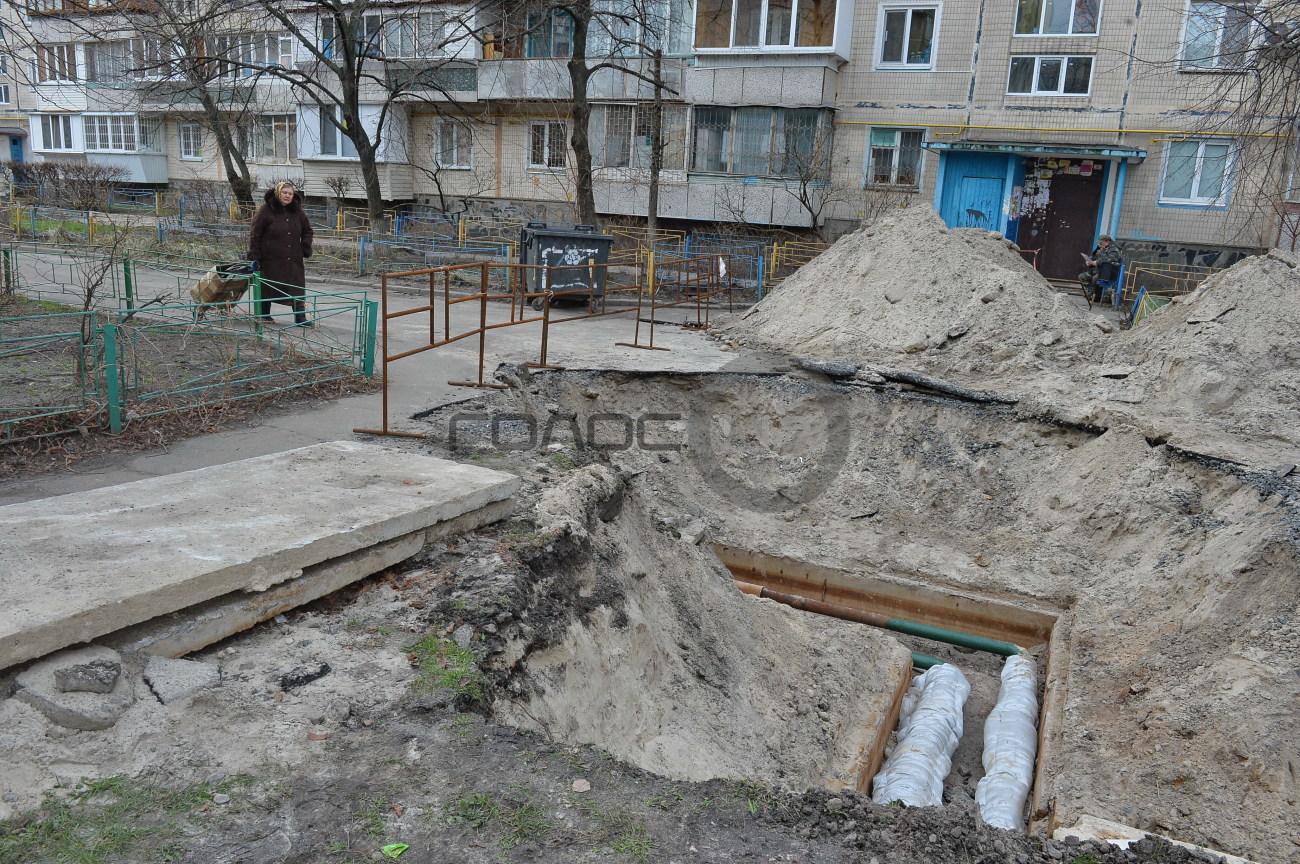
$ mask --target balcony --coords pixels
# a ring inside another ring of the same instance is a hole
[[[834,100],[838,63],[829,58],[789,57],[762,57],[702,56],[697,59],[697,65],[686,70],[684,90],[686,100],[697,103],[727,105],[791,105],[816,106],[832,104]]]
[[[128,173],[123,182],[158,184],[164,184],[168,182],[167,158],[165,154],[155,153],[131,153],[87,152],[85,156],[86,162],[90,164],[120,167]]]
[[[465,102],[474,101],[478,98],[479,84],[479,67],[462,62],[450,63],[444,60],[425,60],[421,61],[389,61],[385,69],[385,75],[390,90],[428,101],[448,101]]]
[[[77,82],[53,82],[38,84],[32,87],[35,98],[35,112],[76,112],[85,111],[87,107],[87,93],[85,85]]]

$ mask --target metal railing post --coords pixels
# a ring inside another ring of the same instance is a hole
[[[105,364],[104,369],[108,412],[111,432],[116,434],[123,430],[123,410],[117,334],[117,324],[106,324],[100,329],[103,335]]]
[[[262,279],[259,272],[253,272],[251,279],[252,314],[255,333],[261,336],[264,329],[264,325],[262,317]]]
[[[123,258],[123,271],[125,300],[127,309],[132,311],[135,307],[133,269],[131,258]]]
[[[3,252],[3,292],[6,294],[11,294],[16,291],[17,286],[16,271],[14,264],[14,255],[15,251],[13,247],[4,247]]]
[[[375,369],[376,334],[378,320],[378,304],[372,300],[366,300],[364,313],[365,319],[363,341],[363,375],[367,378],[373,378]]]

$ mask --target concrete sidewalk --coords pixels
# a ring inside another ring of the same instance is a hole
[[[274,411],[254,424],[190,438],[148,452],[104,455],[76,463],[67,470],[0,483],[0,506],[211,466],[329,441],[363,439],[384,443],[382,438],[354,435],[353,428],[378,428],[382,421],[382,394],[374,393]],[[671,350],[653,351],[618,346],[614,343],[632,341],[636,313],[630,309],[624,314],[567,323],[557,320],[575,311],[560,308],[550,330],[548,361],[571,368],[627,369],[641,371],[712,371],[729,364],[737,355],[725,351],[701,333],[674,326],[657,326],[654,344]],[[410,416],[446,403],[473,397],[479,390],[449,385],[452,380],[476,380],[478,371],[478,338],[472,337],[390,363],[389,428],[424,432],[422,427],[409,421]],[[500,363],[534,361],[539,358],[541,326],[535,322],[490,330],[486,342],[485,381]],[[390,320],[389,356],[426,345],[429,337],[428,317],[417,314]],[[479,323],[479,304],[465,303],[453,307],[452,332],[465,332]],[[389,291],[389,313],[417,307],[427,301],[406,291]],[[694,313],[689,306],[660,312],[657,320],[682,322]],[[488,303],[489,324],[508,320],[509,304]],[[356,284],[313,283],[318,291],[359,290]],[[365,289],[370,299],[379,300],[378,283]],[[641,324],[641,340],[647,339],[647,324]],[[282,307],[277,307],[282,323],[288,323]]]

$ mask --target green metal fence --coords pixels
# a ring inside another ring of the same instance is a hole
[[[81,311],[0,317],[0,440],[78,428],[97,412],[103,401],[99,378],[94,373],[100,348],[93,336],[93,314]],[[83,323],[92,340],[83,342]]]
[[[190,289],[216,266],[216,262],[165,254],[122,258],[43,247],[8,246],[0,250],[0,267],[6,291],[22,298],[27,313],[0,319],[0,441],[61,432],[68,427],[105,425],[117,433],[131,420],[226,403],[373,373],[378,309],[363,290],[332,292],[309,291],[303,301],[312,327],[274,327],[254,315],[263,287],[255,277],[241,300],[230,306],[203,306],[192,299]],[[25,385],[42,397],[22,399]],[[43,378],[27,380],[39,368]]]

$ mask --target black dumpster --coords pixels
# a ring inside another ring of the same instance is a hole
[[[538,222],[529,222],[521,229],[520,264],[541,265],[525,271],[525,292],[536,293],[548,290],[559,296],[552,299],[571,299],[585,302],[603,297],[606,279],[606,266],[613,239],[610,235],[597,233],[593,225]],[[542,309],[542,300],[539,296],[531,301],[535,309]],[[545,271],[539,267],[558,268]]]

